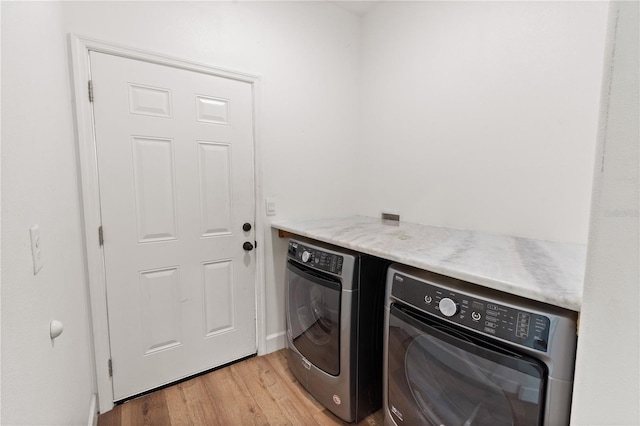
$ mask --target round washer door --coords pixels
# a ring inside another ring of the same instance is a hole
[[[288,265],[287,276],[288,291],[287,289],[288,307],[287,318],[290,344],[304,357],[316,367],[336,377],[340,372],[340,319],[341,287],[340,282],[329,277],[324,277],[304,270],[290,262]]]
[[[527,356],[511,352],[481,340],[462,331],[440,323],[410,309],[393,305],[390,310],[389,333],[388,396],[389,412],[394,416],[397,424],[421,424],[490,426],[541,425],[543,417],[543,405],[546,383],[546,369],[541,362]]]

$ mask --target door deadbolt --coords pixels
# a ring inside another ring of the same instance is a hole
[[[247,222],[248,223],[244,223],[242,227],[243,231],[247,232],[251,230],[252,228],[251,224]]]

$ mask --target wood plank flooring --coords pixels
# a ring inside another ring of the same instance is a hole
[[[98,426],[127,426],[150,425],[157,426],[208,425],[348,425],[312,398],[300,385],[288,368],[285,349],[264,356],[251,358],[246,360],[146,395],[117,406],[112,410],[99,416]],[[383,426],[382,409],[361,420],[357,425]]]

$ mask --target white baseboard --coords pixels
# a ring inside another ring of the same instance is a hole
[[[286,344],[285,335],[285,331],[272,334],[266,336],[266,353],[270,353],[284,348]]]
[[[89,414],[87,426],[97,426],[98,422],[98,413],[97,398],[97,394],[93,394],[91,398],[89,410]]]

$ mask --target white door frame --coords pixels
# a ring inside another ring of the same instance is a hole
[[[73,98],[75,102],[75,110],[82,203],[83,208],[85,248],[90,306],[97,392],[100,412],[108,411],[113,408],[113,389],[108,367],[110,352],[107,306],[105,270],[103,248],[99,243],[98,229],[101,223],[96,146],[93,115],[88,93],[90,74],[89,52],[93,51],[120,56],[231,79],[252,84],[253,100],[254,175],[255,201],[255,235],[258,240],[264,235],[264,219],[258,207],[264,205],[261,181],[260,155],[258,139],[259,76],[252,75],[210,66],[76,35],[69,34],[72,69]],[[264,274],[264,240],[259,242],[256,252],[256,342],[259,355],[265,354],[267,349]]]

